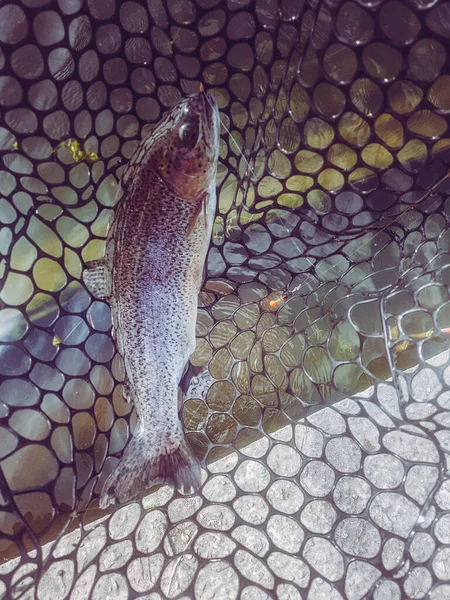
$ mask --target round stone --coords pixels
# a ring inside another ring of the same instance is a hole
[[[135,541],[137,549],[144,554],[151,554],[156,550],[162,541],[168,525],[167,518],[161,510],[154,510],[144,516],[140,523],[135,535]],[[123,521],[128,521],[128,516],[124,508],[120,510],[124,511],[113,521],[111,525],[114,539],[121,539],[124,537],[122,529],[124,524]],[[139,517],[136,512],[132,520],[132,529],[136,526]],[[127,528],[131,528],[131,521]]]
[[[41,408],[44,413],[53,421],[57,423],[61,423],[65,424],[69,423],[70,419],[70,412],[67,406],[54,394],[49,393],[44,396],[41,404]]]
[[[233,527],[235,520],[235,516],[233,512],[229,507],[222,505],[212,504],[199,511],[197,518],[199,524],[208,529],[223,531],[229,530]]]
[[[74,346],[80,344],[85,341],[89,333],[89,329],[86,324],[83,318],[75,315],[68,315],[60,318],[56,323],[53,331],[59,339],[60,343],[66,346]]]
[[[414,41],[420,30],[421,26],[420,22],[416,15],[403,3],[396,0],[394,0],[384,3],[379,14],[379,24],[384,34],[396,45],[405,45]]]
[[[343,600],[343,598],[336,588],[321,578],[317,577],[311,581],[309,589],[308,600]],[[290,596],[285,599],[290,600]]]
[[[382,554],[382,562],[383,566],[386,570],[390,571],[394,569],[399,566],[404,557],[405,549],[405,543],[397,538],[391,536],[385,543],[383,547]]]
[[[73,248],[79,248],[85,245],[89,237],[89,232],[86,227],[71,217],[61,216],[56,220],[56,229],[59,234],[65,243]]]
[[[244,577],[256,583],[258,583],[263,587],[270,589],[274,588],[274,578],[267,568],[264,563],[245,550],[240,550],[239,548],[234,557],[234,564]]]
[[[216,600],[234,600],[238,598],[239,584],[239,577],[232,565],[227,562],[222,560],[208,563],[199,570],[195,584],[195,596],[196,600],[209,600],[213,598]]]
[[[4,459],[1,464],[4,475],[10,490],[14,492],[25,491],[31,489],[39,489],[55,479],[58,473],[59,465],[54,455],[46,446],[35,444],[30,444],[21,448],[9,457]],[[19,468],[25,464],[27,465],[27,469]]]
[[[401,593],[398,584],[389,580],[385,579],[378,582],[374,593],[373,600],[401,600]]]
[[[374,31],[374,25],[373,20],[369,12],[354,2],[345,2],[340,8],[335,25],[338,37],[341,41],[351,45],[357,46],[362,44],[366,44],[372,38]]]
[[[256,254],[260,254],[266,252],[270,246],[272,241],[270,236],[266,229],[262,225],[256,224],[252,224],[246,228],[243,234],[243,239],[242,237],[244,243],[250,251]]]
[[[125,563],[128,562],[132,555],[133,551],[133,547],[130,540],[125,540],[115,544],[111,544],[104,549],[99,558],[99,571],[108,571],[114,569],[118,569],[124,566]]]
[[[28,24],[26,15],[21,7],[13,4],[8,4],[0,8],[0,42],[8,43],[10,44],[17,43],[24,39],[28,31]]]
[[[254,527],[247,525],[240,525],[233,530],[231,534],[234,539],[243,546],[251,551],[258,556],[263,557],[266,555],[269,549],[270,545],[269,541],[265,533]]]
[[[14,342],[20,340],[26,332],[28,328],[27,322],[22,312],[17,309],[7,309],[0,310],[0,342]]]
[[[270,600],[270,596],[264,591],[260,588],[255,586],[248,586],[243,588],[241,592],[240,598],[243,600]]]
[[[111,314],[109,306],[106,303],[98,301],[94,301],[89,308],[87,315],[88,320],[90,324],[95,330],[103,332],[109,331],[111,327]]]
[[[417,563],[423,563],[429,560],[433,553],[435,549],[436,545],[435,541],[432,536],[428,533],[424,532],[416,532],[412,540],[409,551],[413,560]]]
[[[434,370],[427,368],[422,368],[413,378],[411,385],[411,390],[413,398],[417,401],[432,401],[442,390],[442,385],[437,376]]]
[[[128,600],[128,585],[125,576],[117,573],[109,573],[101,576],[96,583],[92,595],[93,600],[102,600],[109,595],[109,590],[114,589],[115,598],[118,600]]]
[[[96,390],[99,394],[108,395],[113,391],[114,385],[114,380],[109,370],[105,366],[101,365],[97,365],[92,368],[89,378],[92,384]]]
[[[275,545],[286,552],[297,554],[299,551],[304,538],[304,532],[296,520],[282,515],[274,515],[269,520],[266,527],[267,533]]]
[[[295,425],[295,442],[297,447],[303,455],[313,458],[320,458],[322,455],[324,444],[324,437],[322,433],[314,428],[308,427],[302,424]]]
[[[61,266],[54,260],[46,258],[42,258],[38,260],[33,269],[33,277],[37,286],[45,291],[58,291],[64,287],[67,281],[67,278],[65,273]]]
[[[66,596],[64,587],[65,585],[72,586],[75,574],[75,566],[73,561],[68,559],[53,562],[45,571],[39,581],[37,588],[37,597],[42,598],[51,598],[54,600],[63,600]],[[64,582],[64,586],[60,588],[55,585],[58,580]]]
[[[61,372],[73,376],[80,376],[84,375],[89,371],[91,363],[84,353],[79,348],[68,348],[62,350],[58,355],[56,361],[56,365]]]
[[[68,427],[58,427],[54,429],[51,438],[51,445],[58,459],[65,464],[69,464],[73,462],[73,441],[72,434]],[[80,470],[80,478],[84,476],[88,477],[90,474],[92,466],[90,461],[82,462],[82,465],[77,465],[77,470]],[[81,474],[83,471],[83,476]]]
[[[433,590],[430,594],[430,600],[447,600],[447,599],[450,595],[450,585],[443,584],[445,585],[439,585],[433,589]]]
[[[449,544],[450,536],[450,514],[446,514],[441,516],[435,524],[434,529],[434,533],[438,541],[444,544]]]
[[[200,557],[208,560],[226,557],[232,553],[236,546],[236,544],[225,534],[218,532],[208,532],[199,536],[195,543],[194,550]],[[184,538],[187,538],[186,534],[184,534]]]
[[[337,518],[337,514],[332,505],[328,502],[320,500],[313,500],[305,506],[301,513],[300,519],[302,524],[309,530],[314,533],[325,534],[330,532]]]
[[[18,440],[17,436],[8,429],[6,427],[0,426],[0,459],[3,458],[9,454],[14,451],[18,444]]]
[[[142,593],[150,591],[154,587],[158,580],[164,564],[164,558],[162,554],[158,553],[153,555],[150,557],[140,557],[133,560],[127,567],[127,576],[131,586],[135,592]],[[150,594],[147,598],[151,599],[154,594]]]
[[[26,312],[28,317],[32,323],[39,327],[47,327],[53,324],[59,314],[59,306],[53,297],[47,294],[37,293],[26,307]]]
[[[282,579],[289,581],[302,588],[306,588],[308,585],[310,577],[310,572],[308,566],[303,561],[296,557],[280,552],[272,552],[268,558],[267,563],[276,576]]]
[[[209,479],[204,486],[202,492],[203,496],[208,500],[212,502],[227,502],[233,500],[236,495],[236,490],[230,478],[222,475],[218,475]]]
[[[383,438],[383,443],[386,448],[397,455],[401,458],[415,463],[420,462],[439,463],[439,455],[435,445],[431,439],[427,439],[404,431],[393,431],[385,434]]]
[[[80,378],[73,378],[68,381],[64,387],[63,392],[63,397],[68,406],[73,409],[78,410],[88,409],[93,405],[95,397],[95,393],[91,385],[86,381]]]
[[[436,502],[439,507],[443,510],[450,510],[450,480],[445,480],[441,485],[435,497]],[[1,385],[0,388],[1,391]],[[0,397],[1,399],[1,394]]]
[[[259,492],[266,488],[270,482],[270,474],[264,465],[259,462],[251,460],[244,460],[238,467],[234,476],[236,484],[245,492]]]
[[[58,507],[65,509],[69,508],[73,509],[75,508],[76,480],[76,476],[74,468],[70,467],[62,468],[55,484],[55,500]],[[50,498],[48,503],[51,503]]]
[[[40,329],[33,328],[24,342],[24,345],[30,354],[41,361],[50,361],[54,358],[58,351],[58,348],[53,336]]]
[[[328,407],[317,412],[309,417],[308,418],[309,423],[323,431],[323,433],[334,435],[340,435],[346,431],[346,424],[344,418],[336,411]]]
[[[288,446],[277,444],[271,450],[267,458],[267,463],[270,469],[277,475],[283,477],[294,477],[299,472],[301,465],[301,459],[298,453],[293,449]]]
[[[111,454],[115,454],[121,451],[125,446],[128,441],[129,437],[129,429],[128,424],[126,420],[121,418],[117,420],[114,424],[112,429],[110,433],[109,446],[109,450]]]
[[[114,354],[114,346],[110,337],[101,333],[95,333],[90,336],[86,342],[85,347],[87,353],[94,361],[101,363],[105,363],[110,361]]]
[[[437,578],[446,581],[450,581],[450,548],[441,548],[437,550],[437,551],[432,561],[432,567],[435,574]]]
[[[404,475],[404,470],[403,463],[397,458],[389,454],[380,454],[366,457],[364,464],[364,473],[368,480],[380,489],[392,489],[400,485]]]
[[[36,363],[30,374],[30,379],[39,387],[45,390],[54,391],[58,391],[64,386],[64,376],[60,373],[58,369],[42,363]]]
[[[348,421],[349,429],[354,437],[365,451],[370,453],[377,452],[380,448],[379,436],[380,437],[378,428],[366,417],[349,417]]]
[[[0,345],[0,375],[16,376],[26,374],[31,368],[32,362],[30,357],[24,352],[21,347],[7,344]]]
[[[0,223],[6,225],[10,225],[17,219],[17,214],[13,206],[4,198],[0,198]],[[7,150],[10,142],[5,142],[5,147],[1,149]],[[1,138],[5,135],[3,132],[6,132],[6,129],[1,128]],[[10,230],[6,228],[2,229],[2,233]],[[4,254],[8,253],[7,252],[7,248],[5,246],[5,250]],[[8,114],[11,114],[11,110]],[[9,243],[8,246],[9,249]],[[2,249],[3,252],[3,246]]]
[[[337,482],[333,494],[333,498],[334,502],[339,509],[345,513],[350,514],[361,514],[365,509],[371,496],[371,489],[369,484],[363,479],[359,477],[347,476],[342,476]]]
[[[386,492],[376,495],[373,499],[369,508],[369,513],[374,522],[380,527],[385,530],[406,539],[414,526],[419,516],[419,510],[417,506],[408,499],[398,493],[392,493]]]
[[[8,75],[3,75],[5,76],[0,76],[0,106],[12,106],[19,103],[22,97],[23,93],[22,87],[18,81],[14,78]]]
[[[73,439],[75,448],[78,450],[84,450],[91,447],[94,443],[96,431],[95,421],[89,413],[85,412],[77,412],[72,418]]]
[[[14,306],[18,306],[26,302],[31,296],[33,292],[33,286],[32,282],[28,276],[19,273],[9,272],[0,293],[0,299],[7,305]]]
[[[429,570],[424,567],[416,567],[409,572],[404,584],[404,590],[408,598],[412,600],[417,600],[425,598],[432,584],[432,576]]]
[[[361,451],[355,441],[347,437],[338,437],[330,439],[325,448],[325,455],[329,463],[335,468],[344,473],[352,473],[359,470],[361,462]]]
[[[421,505],[425,503],[433,489],[439,477],[439,472],[438,467],[426,465],[413,465],[409,470],[407,474],[404,486],[405,492],[414,500]]]
[[[12,55],[10,64],[17,75],[22,78],[28,80],[37,78],[44,72],[44,62],[42,54],[38,47],[32,44],[25,44],[27,45],[20,46]]]
[[[36,38],[40,45],[47,46],[55,44],[61,41],[64,37],[65,32],[63,22],[60,16],[54,11],[42,11],[37,14],[34,20],[33,27]]]
[[[329,540],[317,537],[311,537],[304,546],[303,555],[306,561],[321,575],[332,582],[337,581],[343,577],[344,573],[344,561],[342,555],[333,545]]]
[[[304,468],[300,476],[300,483],[311,496],[322,497],[327,495],[331,491],[335,478],[335,472],[327,465],[318,461],[310,461]]]
[[[277,511],[287,514],[293,514],[299,510],[304,501],[304,496],[297,484],[291,481],[281,479],[274,482],[267,491],[266,496],[268,501],[273,507]]]
[[[253,525],[261,525],[266,519],[269,512],[269,508],[266,502],[261,496],[253,495],[242,495],[233,502],[233,507],[237,514],[245,521]]]
[[[381,577],[381,572],[370,563],[356,560],[349,564],[347,571],[345,582],[345,589],[346,597],[350,600],[356,600],[356,598],[363,598],[369,591],[375,583]]]
[[[24,409],[20,410],[16,410],[9,420],[9,426],[20,435],[24,438],[31,441],[39,441],[43,440],[49,436],[51,431],[50,423],[48,421],[42,414],[42,413],[32,409]]]
[[[379,553],[381,546],[381,538],[379,532],[370,522],[365,519],[359,518],[347,518],[339,522],[337,526],[334,534],[337,545],[345,552],[350,555],[362,558],[373,558]]]

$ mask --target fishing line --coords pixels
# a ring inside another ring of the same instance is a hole
[[[222,126],[229,136],[230,140],[232,140],[247,166],[250,171],[255,178],[257,177],[250,164],[246,158],[242,150],[234,138],[230,130],[226,126],[220,116],[220,111],[219,113],[219,120]],[[200,85],[200,92],[204,94],[208,102],[213,109],[215,108],[205,91],[202,82]]]
[[[450,177],[450,168],[446,173],[428,190],[417,200],[413,202],[404,210],[371,237],[365,240],[354,250],[353,254],[348,256],[350,260],[365,246],[374,242],[380,234],[393,225],[404,215],[413,208],[429,197],[444,181]],[[316,281],[315,276],[309,275],[310,279],[302,282],[293,288],[282,293],[278,299],[272,299],[269,303],[271,307],[276,307],[277,304],[286,300],[293,295],[297,294],[302,287]],[[219,115],[219,119],[223,127],[235,144],[238,150],[252,174],[256,179],[256,175],[251,167],[243,152],[234,139],[230,131],[223,122]],[[346,257],[334,264],[322,273],[322,277],[336,268],[340,265],[347,261]],[[204,94],[209,104],[214,108],[204,89],[203,84],[200,84],[200,92]],[[309,262],[311,267],[314,267],[314,264],[310,258],[306,256],[304,258]]]
[[[365,246],[370,243],[373,243],[379,235],[398,221],[398,220],[415,206],[429,197],[435,190],[441,184],[450,177],[450,169],[448,169],[446,173],[428,190],[417,200],[415,201],[380,230],[376,232],[374,236],[369,239],[363,241],[348,258],[351,259]],[[295,294],[306,284],[312,283],[317,280],[311,275],[311,279],[303,282],[292,289],[285,292],[277,299],[271,300],[269,304],[273,307],[276,306],[279,302],[283,301]],[[323,272],[322,276],[323,276],[348,260],[344,258],[342,260],[336,263]],[[309,261],[309,257],[304,257]],[[314,266],[312,262],[310,266]]]

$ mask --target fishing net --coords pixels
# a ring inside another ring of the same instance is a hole
[[[442,0],[314,2],[299,0],[132,0],[5,0],[0,3],[0,550],[0,599],[134,599],[353,600],[448,599],[450,595],[450,483],[447,473],[450,445],[450,227],[450,140],[448,136],[450,3]],[[119,177],[137,145],[164,113],[186,94],[198,92],[200,83],[217,99],[223,124],[218,175],[218,204],[198,316],[197,345],[180,388],[180,412],[189,441],[204,465],[201,492],[184,497],[167,485],[153,489],[142,499],[108,513],[98,510],[98,494],[137,425],[135,410],[122,397],[124,369],[111,337],[109,306],[91,297],[80,279],[84,262],[101,257]]]

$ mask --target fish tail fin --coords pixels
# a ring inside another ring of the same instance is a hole
[[[122,504],[135,498],[152,486],[173,480],[178,490],[184,493],[191,493],[197,490],[201,484],[201,473],[200,464],[180,430],[167,437],[164,444],[156,443],[141,432],[136,432],[126,449],[122,458],[116,468],[107,479],[102,490],[100,501],[100,507],[105,508],[110,504],[115,503]]]

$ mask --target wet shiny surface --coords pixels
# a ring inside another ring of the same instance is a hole
[[[0,7],[0,103],[4,117],[0,126],[0,428],[0,553],[8,558],[53,539],[71,511],[89,508],[83,519],[94,518],[99,488],[137,425],[135,412],[122,396],[123,364],[111,340],[109,306],[90,297],[80,281],[84,262],[102,256],[118,178],[141,138],[164,111],[202,83],[218,102],[223,124],[218,179],[218,207],[197,324],[197,346],[183,382],[184,402],[181,413],[187,434],[206,471],[202,492],[191,498],[178,497],[166,487],[117,512],[103,524],[61,541],[37,589],[37,598],[49,598],[63,581],[66,597],[117,598],[294,598],[321,599],[446,598],[449,593],[446,457],[448,438],[449,219],[448,52],[449,2],[319,3],[314,16],[310,4],[261,2],[220,3],[206,0],[169,2],[23,1]],[[32,557],[0,566],[6,588],[15,594],[41,561]],[[286,288],[295,292],[274,305]],[[321,407],[349,397],[353,398],[317,412]]]

